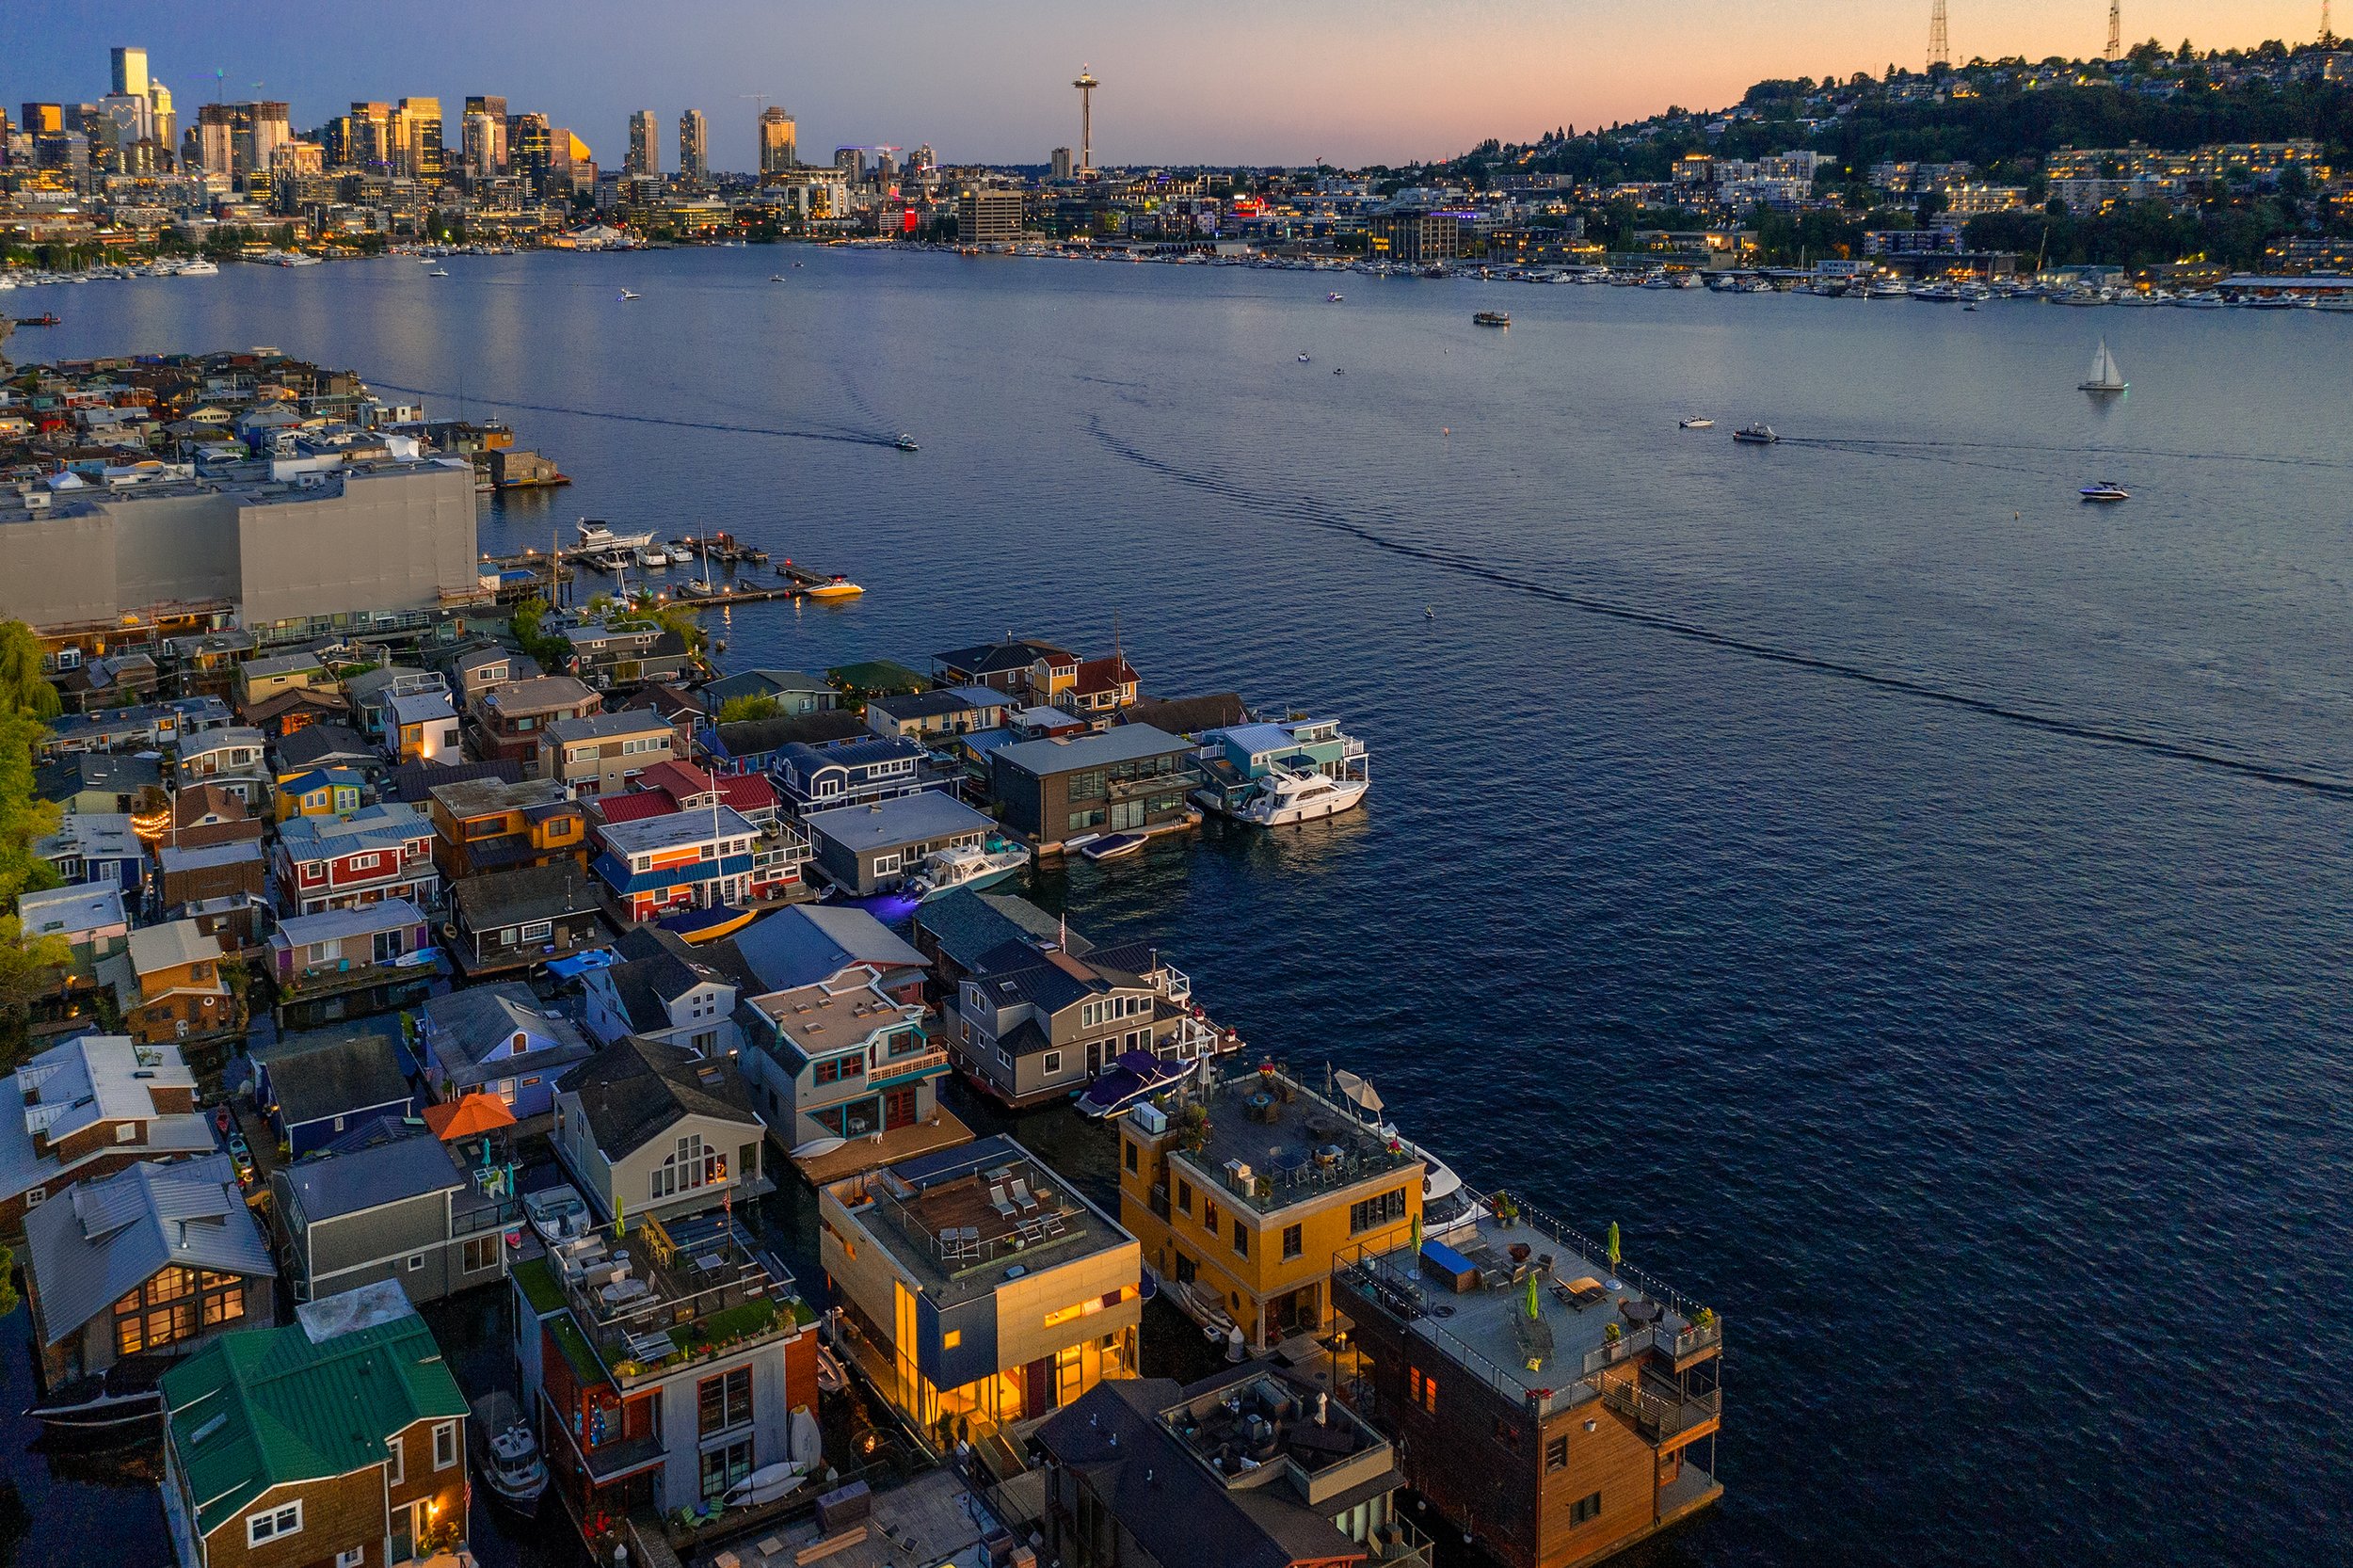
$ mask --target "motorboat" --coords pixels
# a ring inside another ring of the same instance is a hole
[[[1303,352],[1297,356],[1297,362],[1302,363],[1306,363],[1310,362],[1310,358],[1306,353]]]
[[[764,1466],[751,1473],[726,1492],[722,1499],[723,1507],[733,1508],[768,1504],[780,1500],[801,1486],[808,1478],[810,1467],[807,1462],[789,1460]]]
[[[635,552],[637,563],[641,566],[651,568],[664,568],[670,564],[670,556],[664,549],[653,544],[639,548]]]
[[[1411,1154],[1424,1162],[1423,1199],[1425,1234],[1437,1234],[1474,1223],[1488,1213],[1447,1163],[1425,1148],[1405,1140],[1388,1117],[1385,1105],[1369,1080],[1347,1070],[1334,1070],[1330,1081],[1341,1103],[1361,1127],[1396,1149]],[[1439,1207],[1446,1217],[1442,1225],[1431,1216],[1433,1205]]]
[[[2102,480],[2081,488],[2079,494],[2082,501],[2088,503],[2110,504],[2119,503],[2130,499],[2130,492],[2121,485],[2111,480]]]
[[[2172,302],[2175,308],[2198,310],[2224,309],[2226,302],[2219,293],[2210,290],[2189,292],[2177,296]]]
[[[159,1418],[163,1409],[159,1379],[175,1362],[171,1356],[130,1355],[101,1371],[62,1382],[24,1414],[50,1433],[83,1440],[133,1442],[144,1435],[145,1424]]]
[[[910,453],[920,451],[920,446],[911,435],[902,432],[896,438],[892,443],[897,450]]]
[[[908,888],[926,901],[960,888],[978,889],[1004,880],[1030,865],[1031,852],[1025,847],[1009,844],[1000,840],[991,840],[985,846],[959,846],[936,851],[924,857],[920,870],[908,879]]]
[[[1511,324],[1511,318],[1508,312],[1496,311],[1483,311],[1475,313],[1472,319],[1475,325],[1490,328],[1508,328]]]
[[[472,1404],[468,1432],[475,1467],[488,1490],[506,1507],[526,1518],[535,1516],[550,1480],[530,1424],[516,1400],[503,1390],[494,1390]]]
[[[625,302],[638,299],[642,296],[637,293],[624,289],[619,292],[618,299]]]
[[[652,531],[630,534],[616,533],[600,520],[582,519],[576,526],[580,550],[591,552],[637,551],[652,543],[655,536]]]
[[[1769,425],[1760,422],[1739,427],[1735,433],[1734,439],[1737,442],[1750,444],[1775,444],[1782,438]]]
[[[845,1392],[849,1385],[848,1374],[843,1364],[830,1348],[822,1344],[817,1349],[817,1368],[816,1380],[821,1392],[837,1395]]]
[[[1144,835],[1132,833],[1117,833],[1095,838],[1080,847],[1080,853],[1091,862],[1100,862],[1122,857],[1141,852],[1147,840]]]
[[[864,587],[838,574],[828,581],[803,589],[803,597],[817,600],[836,600],[856,597],[863,594]]]
[[[1076,1100],[1076,1108],[1081,1115],[1094,1119],[1109,1119],[1130,1106],[1177,1083],[1194,1068],[1191,1061],[1164,1059],[1148,1050],[1139,1049],[1124,1052],[1099,1073]]]
[[[776,274],[771,276],[770,281],[775,282],[782,282],[787,281],[786,276],[779,274]]]
[[[1715,424],[1711,417],[1691,417],[1679,420],[1678,428],[1691,430],[1695,429],[1702,430],[1713,428]]]
[[[1334,777],[1321,772],[1271,763],[1257,791],[1237,808],[1239,819],[1257,825],[1274,827],[1334,816],[1358,806],[1369,787],[1369,778],[1353,776]]]
[[[524,1195],[522,1201],[526,1215],[533,1229],[550,1246],[588,1234],[594,1227],[594,1218],[574,1187],[565,1185]]]
[[[2119,393],[2128,390],[2130,384],[2124,377],[2108,345],[2102,339],[2093,358],[2089,378],[2079,384],[2078,390],[2095,394]]]
[[[447,278],[451,276],[447,269],[436,267],[426,273],[426,276],[436,278]]]
[[[1337,292],[1329,292],[1327,296],[1327,302],[1334,303],[1339,303],[1344,302],[1345,296]]]

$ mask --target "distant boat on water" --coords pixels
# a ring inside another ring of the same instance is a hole
[[[1711,418],[1701,416],[1680,419],[1678,424],[1680,429],[1713,429],[1715,422]]]
[[[630,301],[638,299],[642,296],[637,293],[624,289],[619,292],[618,297],[620,301]]]
[[[2128,390],[2129,386],[2105,339],[2102,339],[2092,360],[2089,377],[2079,384],[2079,391],[2094,393],[2117,393]]]
[[[2078,492],[2083,502],[2107,504],[2118,503],[2130,499],[2130,492],[2121,485],[2111,480],[2102,480],[2082,488]]]
[[[1775,444],[1781,439],[1770,426],[1760,422],[1737,429],[1734,438],[1737,442],[1750,444]]]

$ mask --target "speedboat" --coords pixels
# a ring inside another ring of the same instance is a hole
[[[1029,849],[992,840],[988,846],[962,846],[936,851],[923,858],[920,870],[908,879],[908,888],[926,901],[962,888],[976,890],[1012,876],[1031,863]]]
[[[600,520],[581,519],[576,526],[580,550],[593,552],[618,551],[632,552],[644,548],[654,541],[653,531],[630,534],[616,534]]]
[[[863,594],[864,587],[838,574],[827,582],[808,586],[802,590],[802,597],[817,600],[829,600],[857,597]]]
[[[532,1227],[543,1241],[551,1245],[585,1235],[593,1228],[593,1217],[577,1191],[568,1184],[523,1196],[523,1207]]]
[[[425,276],[436,278],[446,278],[451,276],[447,269],[436,267],[429,271]]]
[[[1781,439],[1770,426],[1760,422],[1743,426],[1736,431],[1734,437],[1736,442],[1750,444],[1774,444]]]
[[[652,545],[648,545],[637,550],[635,553],[638,564],[650,568],[664,568],[669,564],[670,556],[664,549]]]
[[[1300,770],[1271,762],[1255,793],[1240,805],[1236,814],[1245,822],[1273,828],[1335,816],[1358,805],[1370,786],[1365,777],[1333,777],[1319,771]]]
[[[2110,480],[2102,480],[2082,488],[2078,492],[2083,502],[2107,504],[2118,503],[2130,499],[2130,492],[2118,483]]]
[[[503,1390],[494,1390],[473,1404],[468,1431],[475,1466],[487,1487],[503,1503],[527,1519],[535,1515],[549,1481],[549,1472],[540,1456],[532,1428],[514,1400]]]
[[[893,443],[898,450],[912,453],[920,450],[919,445],[911,435],[903,432],[897,436]]]
[[[1310,358],[1306,353],[1303,352],[1297,356],[1297,362],[1303,363],[1306,363],[1310,362]]]
[[[1076,1099],[1076,1110],[1091,1119],[1109,1119],[1130,1106],[1178,1082],[1193,1068],[1190,1061],[1161,1059],[1149,1050],[1138,1049],[1122,1053],[1105,1068]]]
[[[784,275],[780,274],[771,275],[770,282],[783,282],[787,280]]]
[[[51,1434],[92,1441],[137,1439],[143,1424],[158,1418],[164,1407],[158,1384],[162,1374],[175,1363],[171,1356],[134,1355],[124,1357],[103,1370],[58,1384],[40,1402],[24,1413]]]
[[[1123,857],[1140,852],[1147,842],[1146,836],[1131,833],[1118,833],[1095,838],[1080,846],[1080,853],[1091,862],[1099,862]]]
[[[1344,302],[1344,296],[1337,292],[1332,292],[1327,294],[1327,302],[1336,303]]]
[[[1343,1104],[1359,1125],[1393,1147],[1420,1159],[1426,1167],[1423,1181],[1423,1221],[1425,1235],[1437,1235],[1467,1225],[1487,1215],[1487,1211],[1447,1163],[1425,1148],[1405,1141],[1386,1115],[1385,1105],[1369,1080],[1345,1070],[1335,1070],[1330,1079]]]
[[[1678,424],[1681,429],[1713,429],[1715,422],[1711,418],[1703,417],[1691,417],[1679,420]]]
[[[619,292],[618,297],[620,301],[630,301],[638,299],[642,296],[637,293],[624,289]]]

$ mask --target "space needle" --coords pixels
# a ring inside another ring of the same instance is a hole
[[[1081,94],[1082,115],[1082,128],[1080,164],[1080,174],[1091,172],[1091,95],[1095,88],[1099,85],[1088,67],[1082,63],[1081,74],[1072,84]]]

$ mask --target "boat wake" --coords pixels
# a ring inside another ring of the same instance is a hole
[[[1999,442],[1951,441],[1864,437],[1783,437],[1781,445],[1888,456],[1935,458],[1953,453],[1987,452],[2024,455],[2045,455],[2066,458],[2139,456],[2184,462],[2238,463],[2353,472],[2353,461],[2286,454],[2191,452],[2171,449]]]
[[[1218,474],[1192,470],[1141,450],[1090,417],[1091,434],[1116,456],[1179,484],[1218,496],[1258,513],[1270,509],[1296,523],[1352,537],[1379,549],[1573,609],[1769,663],[1799,668],[2068,738],[2130,749],[2315,793],[2353,798],[2353,780],[2311,770],[2304,765],[2235,756],[2221,750],[2061,715],[2041,712],[1906,676],[1744,637],[1673,615],[1558,586],[1498,569],[1490,558],[1392,537],[1325,504],[1296,496],[1279,502],[1256,486]]]
[[[699,430],[884,447],[888,448],[896,444],[890,438],[843,429],[834,431],[761,426],[498,399],[469,392],[464,394],[464,402],[496,408]],[[427,389],[377,380],[370,385],[414,395],[456,399],[457,395],[446,389]]]

